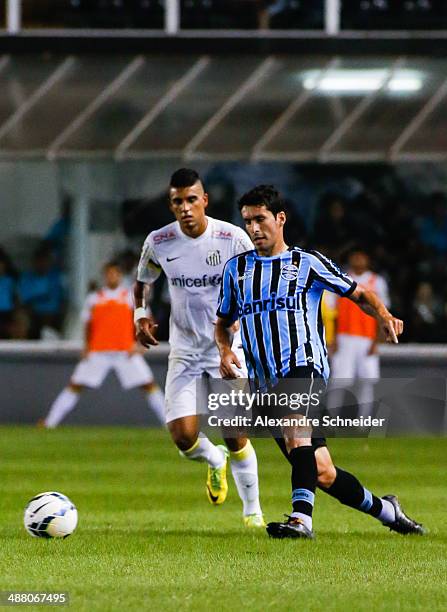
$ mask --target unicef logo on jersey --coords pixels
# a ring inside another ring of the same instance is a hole
[[[281,269],[281,273],[280,274],[283,279],[287,281],[293,281],[297,279],[298,277],[298,270],[296,266],[291,264],[286,264],[288,265],[284,265]]]
[[[210,252],[209,250],[206,259],[206,263],[211,266],[216,266],[220,264],[221,262],[221,255],[219,250],[211,250]]]

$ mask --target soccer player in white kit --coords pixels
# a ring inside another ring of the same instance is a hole
[[[42,425],[48,428],[54,428],[75,408],[84,387],[99,388],[110,371],[114,370],[124,390],[137,387],[141,388],[147,400],[149,408],[154,412],[160,422],[163,422],[163,394],[154,379],[152,371],[139,351],[135,339],[133,320],[133,298],[131,293],[122,283],[122,272],[118,263],[111,261],[104,266],[104,286],[99,290],[88,294],[81,316],[85,329],[85,346],[82,359],[76,367],[69,384],[55,399]]]
[[[163,270],[166,274],[171,300],[171,312],[169,342],[171,347],[165,391],[166,422],[172,438],[184,458],[208,463],[207,493],[209,501],[216,505],[223,503],[227,494],[226,465],[229,454],[231,468],[238,492],[243,504],[243,521],[247,527],[262,527],[264,522],[260,505],[256,454],[249,440],[245,437],[226,439],[227,446],[215,445],[200,431],[199,412],[204,409],[196,404],[196,381],[204,374],[219,379],[220,358],[214,339],[215,315],[223,268],[229,258],[253,248],[251,241],[240,227],[204,215],[209,200],[199,176],[194,170],[180,169],[173,174],[170,181],[169,202],[176,221],[150,233],[143,246],[134,292],[136,309],[135,318],[138,340],[147,347],[158,343],[154,336],[156,325],[144,310],[144,285],[153,283]]]
[[[369,416],[372,412],[374,397],[374,384],[379,380],[380,368],[377,346],[379,339],[379,330],[377,322],[374,318],[366,314],[354,303],[346,299],[336,297],[336,320],[335,325],[336,331],[334,352],[331,364],[332,377],[333,381],[332,389],[338,388],[359,379],[357,399],[359,407],[359,416]],[[388,287],[384,278],[370,269],[370,259],[367,253],[358,247],[351,251],[348,260],[348,268],[347,272],[353,280],[377,294],[387,308],[390,304]],[[338,393],[332,393],[332,402],[337,402]]]

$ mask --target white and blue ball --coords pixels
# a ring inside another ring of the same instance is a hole
[[[50,538],[64,538],[73,533],[77,525],[78,519],[78,515],[76,507],[67,496],[57,492],[44,492],[32,498],[28,503],[25,509],[24,518],[24,525],[29,534],[35,537]]]

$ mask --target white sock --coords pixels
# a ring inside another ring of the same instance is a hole
[[[55,428],[75,406],[79,399],[80,394],[67,387],[59,394],[53,403],[47,416],[44,421],[46,428]]]
[[[222,468],[226,461],[226,457],[221,449],[216,446],[203,434],[199,432],[199,436],[194,444],[189,450],[179,452],[181,455],[189,459],[201,462],[207,462],[212,468]]]
[[[243,515],[246,516],[252,514],[262,514],[259,498],[258,467],[256,453],[249,439],[244,448],[234,452],[230,452],[231,462],[231,468],[236,487],[243,504]]]
[[[306,527],[310,530],[312,530],[312,524],[313,526],[312,517],[303,513],[297,512],[292,512],[290,516],[296,518],[300,518]]]
[[[381,498],[382,506],[383,506],[381,511],[377,518],[383,523],[387,524],[391,524],[396,520],[395,511],[394,507],[390,501]]]
[[[146,397],[149,408],[152,410],[161,424],[165,425],[165,400],[164,395],[160,388],[156,387],[154,389],[146,393]]]

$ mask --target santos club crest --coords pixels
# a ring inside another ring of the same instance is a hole
[[[216,266],[220,264],[221,262],[221,255],[219,250],[212,250],[208,252],[206,259],[206,263],[211,266]]]

